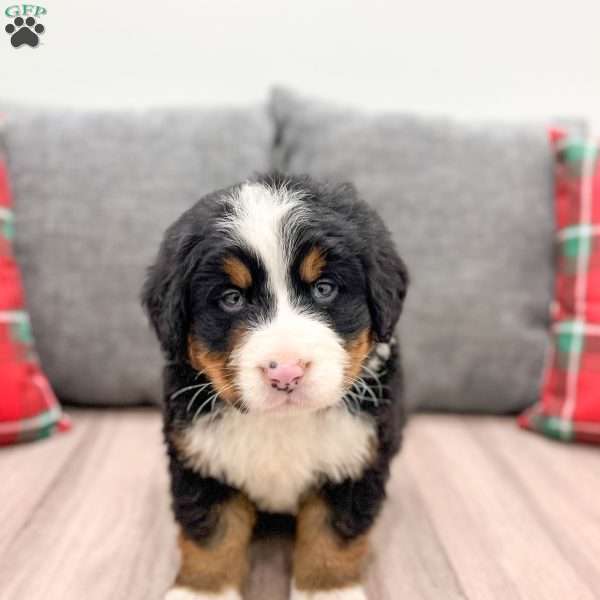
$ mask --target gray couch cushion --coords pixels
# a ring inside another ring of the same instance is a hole
[[[407,262],[413,279],[401,324],[408,401],[423,408],[491,412],[516,411],[536,400],[547,341],[548,309],[551,300],[553,225],[552,160],[544,124],[468,124],[440,119],[414,117],[401,114],[369,115],[299,98],[283,90],[275,90],[271,107],[278,126],[277,161],[281,169],[336,181],[353,181],[365,198],[378,209],[392,231],[398,247]]]
[[[155,110],[141,113],[34,110],[4,110],[7,116],[4,133],[15,203],[17,229],[16,252],[23,269],[27,298],[41,361],[60,398],[81,403],[128,404],[158,400],[160,392],[161,363],[157,343],[146,322],[138,298],[145,270],[155,256],[164,229],[185,209],[207,192],[247,177],[254,171],[268,168],[272,130],[266,110],[259,108],[244,110]]]

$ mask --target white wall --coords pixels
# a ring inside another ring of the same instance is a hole
[[[41,47],[13,49],[3,28],[9,19],[0,15],[0,98],[19,101],[98,106],[175,104],[240,104],[263,99],[271,83],[285,83],[311,94],[369,108],[404,109],[471,117],[581,115],[600,121],[600,2],[596,0],[570,0],[566,2],[531,0],[476,1],[466,0],[367,0],[306,0],[295,2],[280,0],[191,0],[174,2],[83,0],[42,0],[49,13],[41,19],[47,28]],[[1,10],[15,1],[5,0]]]

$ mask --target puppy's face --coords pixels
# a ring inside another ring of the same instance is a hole
[[[406,273],[378,219],[357,197],[350,186],[328,191],[307,180],[269,179],[232,188],[198,204],[169,230],[161,254],[146,287],[145,301],[167,354],[183,354],[193,367],[207,375],[221,398],[248,411],[278,413],[301,410],[317,410],[340,402],[375,341],[386,341],[398,317],[406,285]],[[151,295],[164,295],[157,314],[153,314]],[[165,338],[163,321],[171,321],[167,329],[180,329]],[[171,306],[178,305],[178,316],[163,314]],[[165,279],[169,280],[168,289],[155,290]],[[174,285],[182,288],[169,301]]]

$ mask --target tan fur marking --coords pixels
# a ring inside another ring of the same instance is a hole
[[[365,329],[354,339],[346,343],[345,348],[350,360],[345,371],[346,380],[350,383],[359,375],[363,364],[373,347],[373,343],[370,329]]]
[[[326,264],[326,260],[321,251],[316,245],[308,252],[301,262],[299,272],[302,280],[307,283],[312,283],[318,279],[322,272]]]
[[[204,544],[200,544],[190,539],[181,531],[179,535],[178,543],[181,554],[181,565],[176,581],[177,585],[186,586],[195,590],[217,593],[228,587],[241,588],[249,570],[248,548],[256,518],[255,508],[244,496],[239,495],[220,507],[216,533]]]
[[[229,256],[224,259],[223,267],[224,271],[229,277],[233,285],[243,289],[249,288],[252,282],[252,277],[250,272],[245,264],[237,258]]]
[[[345,347],[350,359],[345,371],[346,382],[349,386],[360,373],[363,365],[373,347],[373,343],[370,329],[365,329],[355,338],[345,345]],[[375,435],[370,440],[370,449],[371,463],[375,460],[377,456],[379,445]]]
[[[202,343],[190,337],[188,340],[188,351],[189,359],[193,367],[199,371],[203,371],[210,380],[215,390],[220,393],[220,397],[227,401],[233,402],[235,399],[235,391],[233,387],[228,373],[227,356],[225,353],[217,353],[208,351]]]
[[[369,556],[369,546],[367,534],[350,541],[342,540],[332,529],[329,522],[330,512],[324,501],[316,496],[312,496],[303,504],[298,515],[297,526],[297,535],[294,553],[294,563],[293,567],[295,584],[299,590],[329,590],[359,584]]]

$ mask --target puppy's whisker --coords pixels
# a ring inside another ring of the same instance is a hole
[[[351,395],[355,397],[362,398],[362,394],[361,392],[362,390],[356,387],[357,383],[356,379],[353,378],[349,383],[349,386],[346,391],[346,395]]]
[[[380,377],[370,368],[366,365],[363,365],[363,370],[370,374],[372,379],[375,381],[378,387],[380,396],[384,395],[383,394]]]
[[[186,411],[189,413],[196,399],[200,393],[204,391],[205,387],[202,387],[204,388],[198,390],[193,396],[187,406],[187,407]],[[210,387],[213,384],[209,384]]]
[[[219,397],[226,392],[234,388],[234,384],[230,383],[220,388],[217,392],[217,397]]]
[[[367,372],[371,377],[373,379],[376,381],[380,381],[380,375],[378,374],[372,369],[365,364],[363,364],[362,367],[363,370],[367,371]]]
[[[355,380],[352,384],[349,390],[349,392],[353,393],[359,397],[362,398],[364,397],[363,392],[363,387],[361,383]],[[360,383],[360,387],[358,387],[359,385]]]
[[[358,379],[358,383],[360,383],[365,392],[369,394],[372,398],[375,403],[377,403],[377,398],[375,394],[371,388],[368,385],[363,378],[359,377]]]
[[[216,403],[219,398],[221,394],[233,388],[233,384],[229,384],[213,395],[213,398],[211,404],[210,410],[211,416],[209,422],[212,422],[220,412],[221,410],[216,411],[215,409]]]
[[[388,404],[391,402],[383,393],[383,389],[391,389],[386,385],[381,385],[382,392],[381,397],[378,398],[373,392],[373,391],[363,379],[359,377],[353,379],[349,390],[345,394],[353,396],[361,402],[368,402],[377,406],[380,404]],[[363,393],[367,391],[368,396]]]
[[[209,386],[213,384],[209,383],[205,383],[203,384],[199,384],[188,386],[185,387],[178,390],[171,395],[170,398],[172,400],[176,399],[179,396],[187,391],[200,388],[204,389],[204,388]]]
[[[205,389],[199,389],[194,395],[188,404],[187,411],[189,412],[191,409],[196,399],[204,390]],[[204,402],[201,407],[204,406]],[[197,410],[195,414],[197,414]]]
[[[351,410],[352,414],[358,414],[360,411],[360,397],[355,394],[351,392],[347,392],[347,393],[343,398],[344,403],[349,409],[351,403],[353,410]]]
[[[241,395],[236,406],[243,414],[246,414],[250,412],[249,407],[247,403]]]
[[[343,399],[343,404],[350,414],[355,415],[359,414],[360,410],[360,407],[356,399],[345,396]]]
[[[193,418],[193,422],[198,418],[205,406],[210,405],[209,413],[211,413],[211,422],[216,415],[215,407],[217,402],[221,395],[233,387],[232,384],[229,384],[218,390],[206,399],[195,412]]]
[[[361,399],[357,397],[353,397],[352,399],[353,407],[354,407],[357,414],[360,413],[360,401]]]
[[[213,402],[219,396],[219,392],[216,392],[216,393],[212,395],[201,404],[199,408],[195,412],[192,420],[195,422],[202,411],[204,407]]]

